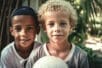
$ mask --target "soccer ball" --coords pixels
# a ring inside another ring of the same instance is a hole
[[[40,58],[33,66],[33,68],[68,68],[68,66],[62,59],[52,56],[47,56]]]

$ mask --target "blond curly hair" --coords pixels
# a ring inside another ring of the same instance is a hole
[[[49,11],[61,11],[63,13],[67,13],[68,14],[68,18],[70,22],[71,27],[74,28],[77,23],[77,16],[76,11],[70,3],[70,2],[63,0],[49,0],[47,1],[43,4],[41,6],[38,11],[38,17],[41,24],[44,25],[44,14]]]

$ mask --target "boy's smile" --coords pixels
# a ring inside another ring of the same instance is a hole
[[[33,18],[31,16],[23,15],[17,15],[19,16],[14,16],[12,20],[12,26],[10,30],[12,34],[13,37],[14,35],[15,41],[17,46],[19,46],[23,48],[27,48],[30,47],[33,42],[34,42],[36,31],[35,32],[34,22]]]

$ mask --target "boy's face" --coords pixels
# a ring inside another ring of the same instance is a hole
[[[55,11],[51,12],[46,12],[45,17],[44,15],[45,23],[45,31],[46,31],[50,41],[52,41],[56,43],[61,43],[65,41],[67,41],[67,39],[70,33],[71,29],[71,27],[69,23],[68,17],[66,13],[58,12],[53,12]]]
[[[35,29],[34,24],[35,23],[32,17],[28,15],[16,15],[18,16],[14,16],[12,19],[12,27],[10,29],[11,33],[15,40],[16,45],[21,47],[24,48],[30,47],[31,45],[34,41],[36,33]]]

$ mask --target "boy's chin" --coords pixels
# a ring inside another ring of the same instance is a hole
[[[26,49],[30,47],[30,45],[28,44],[22,44],[20,45],[21,47]]]
[[[59,44],[63,42],[62,40],[53,40],[53,42]]]

